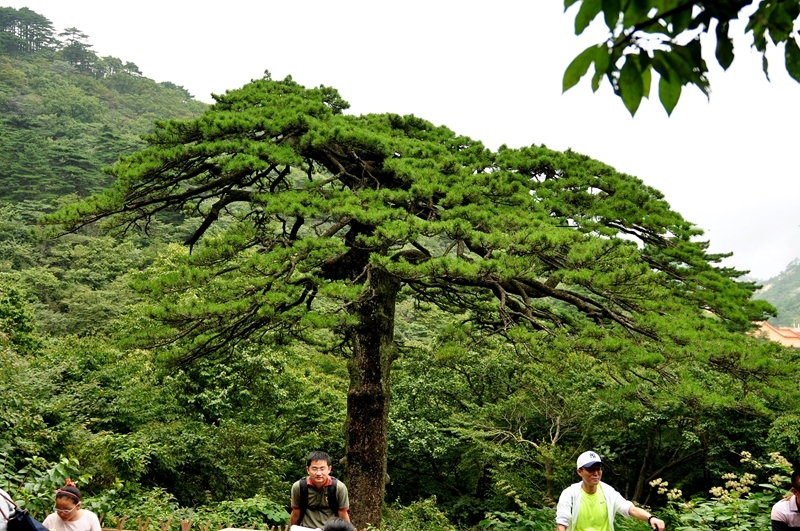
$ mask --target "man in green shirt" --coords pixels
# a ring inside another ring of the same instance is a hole
[[[598,454],[592,451],[581,453],[577,460],[577,473],[582,480],[570,486],[562,492],[558,502],[556,518],[557,531],[614,531],[614,515],[619,514],[648,522],[655,531],[664,531],[665,526],[664,522],[643,509],[636,507],[609,485],[602,482],[602,462]]]
[[[291,508],[290,525],[298,525],[310,528],[323,528],[329,519],[336,516],[350,523],[349,512],[349,498],[347,487],[340,481],[330,475],[332,468],[330,457],[326,452],[316,451],[309,454],[307,461],[307,469],[308,476],[294,483],[291,490]]]

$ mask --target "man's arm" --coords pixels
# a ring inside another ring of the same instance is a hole
[[[348,490],[345,484],[340,481],[337,484],[336,494],[338,505],[338,517],[347,521],[347,522],[351,522],[349,515],[349,509],[350,507]]]
[[[632,505],[629,510],[629,516],[633,517],[639,520],[645,521],[649,521],[649,523],[654,530],[660,531],[664,531],[665,527],[664,521],[655,517],[650,520],[651,514],[645,510]]]
[[[572,494],[569,487],[560,494],[557,506],[556,517],[557,531],[566,531],[571,522],[572,504]]]
[[[299,525],[300,515],[300,510],[301,509],[292,507],[292,509],[290,517],[290,525]]]

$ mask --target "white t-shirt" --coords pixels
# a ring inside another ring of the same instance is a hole
[[[81,512],[81,517],[73,521],[66,521],[60,518],[57,513],[53,513],[47,516],[43,523],[47,529],[55,531],[102,531],[98,517],[91,511],[83,509],[79,509]]]
[[[7,527],[7,518],[13,513],[14,509],[13,505],[6,500],[2,495],[6,495],[9,499],[11,497],[4,491],[0,488],[0,493],[3,493],[0,496],[0,531],[6,531]]]

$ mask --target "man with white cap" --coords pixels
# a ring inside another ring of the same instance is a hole
[[[800,470],[794,470],[791,476],[791,495],[782,499],[773,506],[771,513],[771,531],[794,531],[800,529]]]
[[[581,477],[581,481],[570,486],[561,493],[557,507],[556,522],[558,531],[614,531],[614,516],[618,514],[648,522],[655,531],[664,531],[665,523],[645,510],[635,506],[609,485],[601,481],[602,475],[602,462],[599,455],[591,450],[581,454],[577,460],[577,474]]]

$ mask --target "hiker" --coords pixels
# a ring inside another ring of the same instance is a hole
[[[81,508],[82,494],[75,484],[67,478],[66,485],[56,491],[54,512],[47,516],[43,523],[46,528],[52,531],[101,531],[100,523],[95,513]]]
[[[771,531],[790,531],[800,529],[800,470],[794,470],[791,476],[791,495],[784,498],[776,503],[771,510]]]
[[[577,473],[581,478],[581,482],[573,484],[562,492],[559,498],[556,517],[557,531],[614,531],[614,516],[618,513],[627,517],[633,517],[646,522],[656,531],[664,531],[665,523],[645,510],[635,506],[609,485],[602,482],[602,463],[598,454],[592,451],[581,453],[577,460]]]
[[[314,451],[308,455],[306,469],[308,476],[294,483],[291,490],[291,508],[290,525],[298,525],[310,528],[323,528],[329,519],[337,517],[349,523],[349,500],[347,488],[344,483],[329,475],[332,469],[330,457],[327,453],[320,451]]]
[[[0,531],[6,531],[7,527],[7,523],[15,508],[11,501],[11,497],[4,490],[0,489]]]

